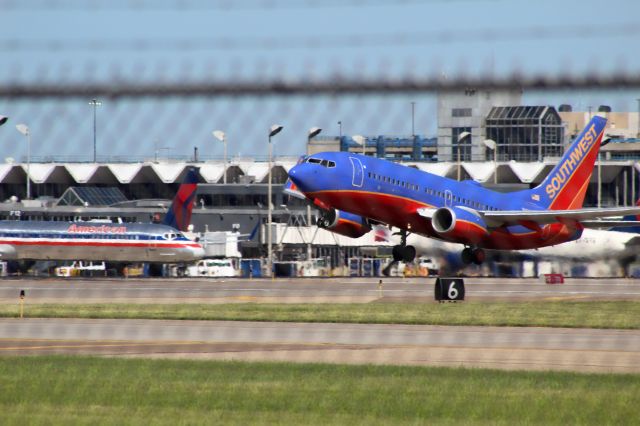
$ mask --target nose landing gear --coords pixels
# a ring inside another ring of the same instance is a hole
[[[486,257],[486,254],[484,250],[480,248],[475,248],[467,247],[462,251],[461,256],[463,263],[468,264],[475,263],[473,264],[479,265],[483,263]]]
[[[412,262],[415,258],[416,254],[416,250],[414,246],[409,245],[409,246],[406,245],[407,231],[402,229],[400,233],[401,237],[401,244],[393,246],[392,253],[394,262],[402,261],[405,262]]]

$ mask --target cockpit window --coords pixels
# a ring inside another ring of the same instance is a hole
[[[311,157],[307,159],[308,164],[309,163],[315,164],[319,164],[324,167],[333,168],[335,167],[335,162],[333,161],[328,160],[324,159],[312,158]]]

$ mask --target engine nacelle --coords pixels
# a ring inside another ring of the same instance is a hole
[[[368,233],[371,229],[365,218],[361,217],[361,216],[334,209],[330,209],[323,212],[322,216],[318,219],[317,224],[320,228],[327,229],[338,234],[353,238],[358,238]]]
[[[433,229],[445,239],[469,245],[477,245],[489,234],[486,225],[480,215],[470,209],[455,207],[443,207],[437,209],[432,216],[431,222]]]

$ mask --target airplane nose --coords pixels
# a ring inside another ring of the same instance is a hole
[[[203,247],[201,246],[197,246],[199,247],[193,247],[191,251],[194,260],[201,259],[205,256],[205,251]]]
[[[307,164],[303,163],[295,166],[289,170],[289,176],[293,183],[297,186],[300,191],[305,192],[310,192],[314,190],[318,180],[316,167],[311,167]]]
[[[288,174],[290,179],[300,188],[302,188],[304,184],[304,173],[301,169],[301,165],[296,165],[290,169]]]

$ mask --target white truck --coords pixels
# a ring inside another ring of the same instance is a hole
[[[192,265],[188,266],[185,271],[185,276],[194,277],[234,277],[239,275],[239,271],[235,264],[236,262],[232,259],[203,259]]]

